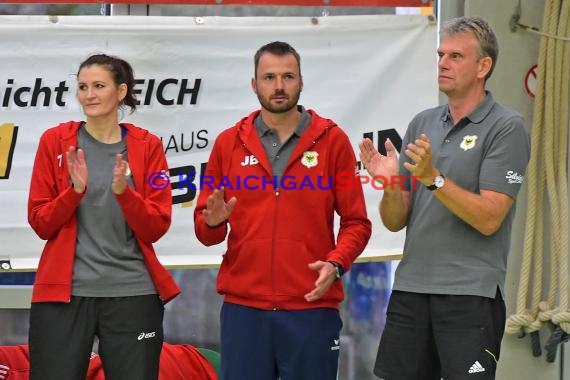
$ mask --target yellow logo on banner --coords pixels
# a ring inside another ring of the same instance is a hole
[[[11,123],[6,123],[1,125],[0,126],[0,179],[6,179],[9,177],[14,149],[16,142],[17,135],[17,131],[18,127]]]

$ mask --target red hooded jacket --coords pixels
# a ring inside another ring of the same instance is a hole
[[[217,376],[215,370],[205,357],[194,347],[190,345],[172,345],[164,342],[160,357],[159,380],[217,380]],[[29,350],[27,345],[21,345],[17,346],[0,346],[0,380],[29,380],[30,365],[29,360]],[[103,368],[100,356],[92,352],[87,374],[86,380],[105,380]]]
[[[269,160],[253,123],[260,111],[256,111],[219,135],[210,155],[194,215],[196,236],[206,246],[223,243],[229,228],[227,247],[218,276],[218,292],[225,295],[225,301],[266,310],[278,309],[293,310],[327,307],[336,309],[344,297],[341,281],[336,281],[322,298],[309,304],[303,296],[314,289],[318,273],[308,268],[308,264],[318,260],[339,262],[345,270],[349,270],[352,263],[366,246],[371,234],[371,224],[367,216],[362,187],[355,177],[356,162],[354,151],[346,134],[331,120],[322,118],[310,109],[312,123],[300,138],[276,187],[272,184],[273,176]],[[206,207],[207,198],[220,184],[224,186],[225,202],[235,195],[237,202],[227,222],[215,227],[207,226],[202,212]],[[333,220],[335,212],[340,216],[340,228],[335,241]]]
[[[75,192],[71,186],[66,160],[66,153],[70,146],[77,146],[77,134],[82,122],[70,121],[49,129],[42,135],[36,155],[32,174],[28,204],[28,221],[39,237],[47,241],[41,256],[32,293],[32,302],[70,302],[72,279],[77,232],[76,209],[84,195]],[[159,295],[166,303],[181,292],[170,274],[159,262],[152,246],[170,227],[172,199],[170,188],[162,190],[152,189],[147,180],[152,173],[168,170],[162,144],[158,138],[147,131],[130,124],[122,124],[127,130],[126,143],[134,189],[128,186],[124,193],[116,197],[128,224],[133,231],[143,255],[146,266]]]

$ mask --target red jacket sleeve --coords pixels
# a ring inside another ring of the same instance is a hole
[[[335,208],[340,217],[340,226],[337,239],[337,245],[335,249],[329,253],[326,260],[337,262],[342,265],[344,270],[348,271],[354,261],[362,252],[370,239],[372,227],[371,223],[367,216],[366,207],[361,183],[356,176],[356,170],[357,164],[353,149],[348,138],[345,133],[341,131],[339,136],[332,139],[337,145],[334,150],[336,167],[335,170],[335,179],[342,175],[348,175],[352,176],[353,184],[347,188],[342,189],[342,186],[334,186],[335,192]]]
[[[83,196],[74,191],[69,182],[69,177],[64,156],[65,152],[61,151],[59,140],[57,136],[57,130],[52,129],[45,132],[40,139],[39,146],[36,154],[32,173],[28,203],[28,222],[40,238],[47,240],[56,235],[63,225],[71,219]],[[64,189],[61,193],[59,189]]]
[[[177,380],[181,379],[210,380],[217,380],[217,376],[213,367],[203,355],[194,347],[190,345],[170,344],[164,342],[162,350],[160,361],[159,380]]]
[[[149,176],[154,173],[163,172],[168,176],[168,166],[161,142],[156,136],[150,135],[147,142],[147,151],[144,158],[145,168],[138,176],[142,176],[142,178],[135,179],[135,184],[139,183],[142,188],[136,190],[128,186],[124,193],[116,196],[127,222],[130,227],[138,238],[148,243],[154,243],[166,233],[171,223],[172,198],[170,184],[163,189],[153,188],[149,183]],[[140,159],[144,157],[129,157],[129,161]]]
[[[216,139],[206,167],[205,176],[209,179],[213,179],[213,185],[211,189],[207,184],[201,189],[198,198],[197,205],[194,212],[194,217],[195,233],[199,241],[208,246],[218,244],[224,241],[227,233],[227,221],[223,222],[219,226],[211,227],[207,225],[202,211],[206,209],[208,197],[213,193],[213,189],[217,188],[222,178],[223,174],[222,147],[224,139],[227,134],[223,133]],[[230,144],[233,145],[233,140]]]
[[[102,362],[100,356],[92,351],[90,358],[86,380],[105,380]]]
[[[28,380],[30,368],[29,359],[29,353],[27,345],[21,345],[17,346],[0,346],[0,380]]]

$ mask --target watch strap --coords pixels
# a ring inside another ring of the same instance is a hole
[[[334,261],[327,261],[335,267],[336,273],[336,277],[335,281],[342,277],[345,272],[343,266],[338,263]]]
[[[440,177],[443,179],[445,179],[445,177],[440,171],[440,174],[438,176],[434,177],[434,182],[430,185],[425,187],[430,191],[433,191],[442,187],[443,185],[442,186],[438,186],[436,185],[437,181],[437,178]]]

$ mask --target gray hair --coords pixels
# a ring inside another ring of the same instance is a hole
[[[468,32],[472,32],[478,41],[479,45],[479,58],[488,57],[492,59],[491,67],[485,78],[486,81],[491,75],[495,67],[498,57],[499,48],[497,38],[488,22],[484,19],[477,16],[471,17],[460,17],[447,20],[443,25],[440,32],[440,37],[443,38],[447,36]]]

